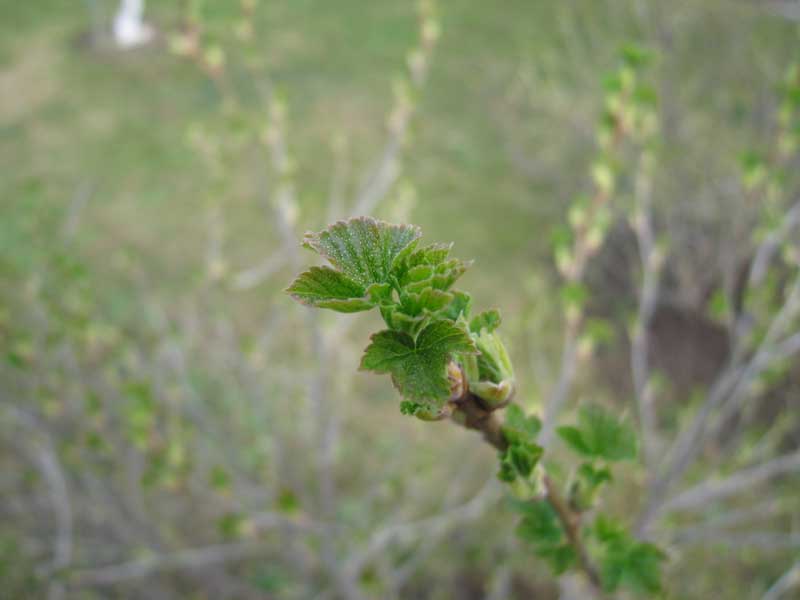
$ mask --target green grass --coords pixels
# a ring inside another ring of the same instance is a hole
[[[219,92],[196,67],[166,51],[166,43],[127,53],[91,50],[78,41],[91,22],[83,3],[39,0],[5,3],[0,21],[0,336],[33,287],[42,285],[50,298],[79,306],[65,321],[92,320],[119,327],[121,353],[150,352],[151,301],[179,312],[187,296],[212,315],[223,312],[247,333],[243,343],[258,335],[274,304],[292,302],[279,292],[292,276],[288,269],[267,285],[248,292],[213,296],[203,280],[209,235],[209,208],[219,206],[225,222],[225,253],[234,271],[260,262],[281,243],[264,200],[265,157],[240,153],[219,179],[187,142],[191,128],[221,129]],[[443,33],[412,129],[404,164],[404,180],[413,184],[418,199],[410,219],[422,226],[426,240],[453,240],[458,257],[478,259],[462,285],[476,292],[476,305],[501,307],[526,403],[553,382],[531,381],[550,364],[532,373],[530,355],[556,357],[560,341],[556,279],[549,255],[549,237],[575,194],[586,191],[595,118],[601,107],[603,74],[614,66],[619,48],[627,41],[655,42],[659,36],[641,2],[600,3],[595,0],[563,2],[439,0]],[[333,165],[333,139],[346,137],[351,164],[348,198],[383,146],[393,79],[404,70],[406,53],[416,40],[415,2],[392,0],[261,0],[255,53],[260,62],[253,79],[237,71],[237,88],[254,115],[262,109],[255,84],[271,81],[289,104],[289,148],[297,164],[296,180],[300,209],[298,229],[322,227]],[[730,8],[731,2],[682,1],[672,14],[671,52],[656,67],[679,113],[680,130],[670,133],[659,194],[664,205],[690,206],[701,191],[731,177],[739,152],[768,136],[772,91],[796,42],[794,25]],[[392,485],[429,488],[448,467],[430,457],[469,454],[473,443],[458,431],[432,430],[397,414],[395,398],[384,403],[390,386],[362,374],[354,379],[362,396],[341,409],[349,425],[342,463],[362,461],[368,468],[341,474],[343,494],[357,494],[386,471]],[[242,391],[227,370],[206,374],[202,364],[189,366],[192,383],[217,417],[239,422],[255,441],[274,429],[300,428],[293,418],[304,398],[264,403],[265,424],[250,419]],[[163,32],[176,27],[180,0],[148,3],[149,14]],[[207,0],[212,38],[238,3]],[[346,357],[365,345],[363,333],[378,323],[365,316],[342,347]],[[409,439],[420,447],[389,467],[377,463]],[[297,378],[306,377],[295,347],[279,360]],[[534,168],[534,175],[523,173],[509,152],[512,137]],[[63,234],[71,211],[86,196],[75,238]],[[372,425],[390,413],[394,435],[376,436]],[[345,518],[358,523],[362,499],[349,497]],[[278,568],[258,574],[266,588],[283,576]],[[491,456],[474,456],[475,473],[489,468]],[[97,0],[107,19],[116,2]]]

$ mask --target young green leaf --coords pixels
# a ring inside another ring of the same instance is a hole
[[[286,290],[294,299],[306,305],[321,308],[327,308],[346,313],[358,312],[371,309],[375,304],[366,296],[367,292],[364,286],[351,279],[342,273],[326,266],[321,267],[314,267],[299,275]]]
[[[614,591],[622,585],[642,593],[654,594],[661,590],[661,564],[667,556],[653,544],[636,540],[627,532],[623,526],[603,515],[598,515],[593,530],[593,534],[601,545],[600,566],[603,587],[608,591]]]
[[[520,538],[529,543],[539,546],[559,546],[564,536],[557,514],[549,502],[543,501],[531,501],[520,504],[519,508],[523,511],[523,518],[516,530]]]
[[[429,270],[428,278],[432,275],[434,267],[440,264],[446,260],[452,247],[452,244],[432,244],[422,248],[416,249],[406,255],[403,260],[397,261],[394,270],[396,276],[402,287],[412,282],[420,280],[419,273],[423,271],[418,269],[423,268]]]
[[[501,317],[499,311],[492,309],[491,310],[485,311],[479,314],[470,321],[470,331],[476,334],[480,334],[482,329],[485,329],[487,333],[492,333],[501,323]]]
[[[557,428],[557,433],[567,445],[580,454],[592,456],[592,451],[584,440],[581,432],[577,427],[571,426],[562,426]]]
[[[541,428],[541,422],[535,415],[527,416],[519,405],[515,404],[511,404],[506,410],[506,419],[502,429],[503,434],[507,442],[511,444],[523,442],[526,443],[534,443]]]
[[[572,449],[582,455],[603,458],[609,461],[617,461],[636,458],[637,452],[637,442],[635,433],[631,427],[627,424],[597,405],[585,405],[579,411],[577,427],[569,426],[558,427],[557,433]]]
[[[577,554],[573,546],[567,543],[556,546],[545,546],[538,548],[535,552],[536,555],[546,560],[556,575],[561,575],[574,566],[577,561]]]
[[[456,321],[463,316],[465,320],[469,318],[472,300],[470,294],[457,290],[453,290],[452,293],[454,298],[450,305],[446,309],[442,311],[442,316],[453,321]]]
[[[395,385],[406,398],[413,401],[425,403],[438,409],[450,395],[450,385],[447,374],[447,364],[454,353],[471,354],[476,352],[475,346],[469,336],[463,329],[448,321],[437,321],[426,326],[418,335],[416,340],[404,332],[385,330],[373,335],[362,359],[361,369],[381,373],[390,373]]]
[[[358,217],[343,221],[338,221],[323,231],[316,233],[307,233],[304,240],[304,246],[314,250],[327,259],[350,278],[365,287],[371,284],[387,282],[394,267],[408,254],[412,251],[421,233],[418,227],[409,225],[394,225],[368,217]]]

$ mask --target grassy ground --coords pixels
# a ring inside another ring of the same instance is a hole
[[[492,304],[525,317],[509,318],[515,362],[521,365],[525,401],[536,395],[531,366],[537,354],[556,355],[559,343],[555,278],[549,257],[549,237],[573,195],[586,189],[594,122],[602,98],[602,74],[613,66],[622,43],[643,39],[671,50],[658,71],[669,82],[664,99],[679,111],[679,127],[668,135],[673,179],[663,182],[663,202],[683,207],[694,205],[695,191],[731,168],[742,149],[766,129],[773,89],[791,48],[792,27],[783,21],[749,15],[714,3],[681,2],[669,41],[655,28],[646,2],[598,3],[594,0],[554,3],[508,0],[496,5],[472,0],[440,2],[443,33],[406,152],[404,182],[413,184],[417,200],[409,219],[422,226],[427,240],[454,240],[457,255],[479,259],[462,286],[476,290],[479,305]],[[147,349],[146,299],[168,305],[201,290],[209,239],[209,208],[220,206],[225,223],[224,253],[234,271],[260,262],[281,243],[260,190],[261,158],[254,155],[231,166],[221,187],[187,142],[192,127],[218,122],[220,98],[213,85],[194,66],[166,51],[166,43],[127,53],[89,48],[82,37],[91,26],[89,4],[51,0],[5,2],[0,24],[0,297],[23,305],[28,288],[51,285],[50,294],[102,307],[102,318],[127,331],[125,345]],[[278,2],[263,0],[258,20],[259,73],[276,85],[289,105],[289,146],[295,159],[301,226],[322,227],[327,216],[322,208],[330,186],[336,140],[345,139],[349,164],[348,197],[352,197],[383,144],[393,78],[403,70],[407,52],[417,36],[413,2],[393,0],[297,0]],[[273,303],[289,301],[276,293],[289,279],[288,270],[269,285],[230,295],[217,307],[242,324],[268,322]],[[457,430],[433,437],[416,422],[403,420],[379,457],[410,439],[424,448],[439,444],[458,459],[466,442]],[[344,451],[359,454],[376,441],[369,422],[397,412],[395,403],[356,406],[362,423],[348,423],[352,443]],[[399,487],[412,470],[422,487],[434,488],[442,466],[430,467],[432,452],[420,448],[394,469]],[[163,33],[176,27],[179,1],[149,2],[150,17]],[[235,397],[197,371],[198,387],[234,419]],[[364,473],[342,473],[340,485],[357,490],[383,471],[367,457]],[[372,393],[389,395],[389,384],[360,374],[357,383]],[[83,270],[81,286],[64,290],[54,274]],[[207,2],[209,18],[223,18],[238,2]],[[357,522],[361,505],[351,497],[343,518]],[[717,583],[700,576],[685,585],[712,590]],[[109,0],[96,3],[107,22],[114,3]],[[0,327],[11,319],[16,303],[0,311]],[[536,373],[544,373],[553,382],[547,359]]]

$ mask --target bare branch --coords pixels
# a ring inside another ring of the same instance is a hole
[[[675,544],[690,544],[700,540],[713,540],[715,536],[724,535],[732,528],[774,517],[783,513],[786,508],[785,503],[773,498],[741,509],[728,512],[707,522],[695,522],[675,532],[672,539]]]
[[[496,502],[499,496],[499,482],[493,476],[474,497],[464,504],[460,506],[432,517],[408,523],[402,523],[390,525],[373,533],[361,552],[351,557],[345,564],[345,569],[355,577],[364,568],[370,559],[393,543],[409,543],[421,538],[428,538],[432,536],[441,536],[458,525],[479,518],[489,506]]]
[[[565,330],[559,376],[553,392],[545,408],[542,430],[538,442],[543,448],[547,448],[552,441],[558,418],[569,396],[577,369],[578,356],[578,345],[577,324],[571,327],[569,323]]]
[[[632,222],[637,238],[642,268],[642,282],[639,294],[639,306],[631,350],[631,369],[634,387],[634,393],[637,400],[642,442],[646,465],[653,465],[655,458],[654,438],[656,429],[656,418],[654,408],[653,388],[650,378],[650,369],[648,353],[648,330],[658,301],[660,270],[660,261],[655,244],[652,210],[652,182],[649,175],[651,158],[646,153],[641,156],[639,169],[636,180],[636,190],[637,210]]]
[[[800,534],[768,531],[751,531],[749,532],[731,532],[723,534],[717,534],[711,539],[700,539],[696,542],[704,545],[717,544],[739,548],[748,547],[771,551],[782,550],[792,550],[800,548]]]
[[[46,573],[53,573],[68,566],[72,559],[73,535],[73,518],[68,487],[65,476],[58,459],[51,448],[43,445],[36,450],[36,460],[50,487],[50,494],[56,521],[56,534],[54,544],[54,556],[52,562],[46,569]],[[64,592],[60,582],[52,581],[47,597],[53,600],[63,598]]]
[[[664,511],[671,511],[692,509],[730,496],[746,490],[773,478],[793,471],[800,470],[800,451],[798,451],[743,470],[723,480],[706,482],[687,490],[667,501],[661,506]]]
[[[570,544],[575,550],[579,566],[596,590],[602,590],[602,583],[598,572],[592,564],[580,533],[581,515],[570,508],[549,476],[545,474],[543,478],[547,499],[558,515]]]
[[[762,600],[780,600],[788,592],[797,587],[800,587],[800,560],[791,566],[774,584],[770,587],[762,598]]]
[[[772,321],[763,340],[749,361],[738,365],[736,356],[716,381],[690,426],[684,429],[673,444],[669,456],[669,463],[664,472],[653,481],[648,495],[649,500],[639,520],[638,529],[640,533],[644,532],[662,510],[670,486],[681,477],[697,455],[702,450],[704,441],[708,439],[709,421],[716,411],[728,403],[735,408],[739,406],[745,393],[749,390],[752,383],[776,358],[776,348],[791,350],[797,347],[800,352],[800,340],[789,338],[783,342],[780,341],[800,308],[800,276],[798,274],[786,301]]]
[[[73,571],[69,577],[70,583],[76,585],[109,585],[127,581],[145,578],[155,574],[186,569],[195,569],[211,565],[235,561],[250,557],[264,551],[266,545],[262,542],[238,542],[183,550],[172,553],[155,554],[120,564]]]
[[[286,252],[276,252],[268,257],[259,264],[239,272],[233,277],[232,288],[239,290],[248,290],[257,286],[262,283],[284,266],[287,260]]]
[[[781,243],[786,239],[793,229],[800,225],[800,200],[792,206],[785,216],[781,226],[769,234],[766,238],[760,245],[752,262],[748,278],[748,286],[752,288],[756,287],[762,283],[769,266],[775,255],[780,248]]]

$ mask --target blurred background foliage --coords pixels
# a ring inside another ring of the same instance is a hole
[[[495,477],[492,454],[464,430],[402,418],[387,380],[355,372],[367,332],[379,322],[309,314],[281,293],[302,255],[295,253],[300,234],[348,213],[393,139],[386,124],[420,33],[415,2],[262,0],[247,21],[248,2],[150,2],[145,17],[158,29],[156,42],[135,50],[116,50],[104,36],[117,5],[109,0],[6,2],[0,20],[0,448],[0,597],[331,598],[551,598],[559,593],[546,568],[518,546]],[[421,224],[427,241],[455,241],[456,255],[477,260],[462,285],[475,292],[477,306],[499,306],[520,382],[520,403],[537,410],[556,380],[561,349],[562,308],[551,243],[574,198],[588,191],[605,75],[617,67],[620,48],[633,41],[654,50],[653,84],[658,93],[662,144],[653,186],[656,222],[676,261],[654,326],[663,402],[658,409],[667,429],[674,432],[728,355],[719,297],[750,259],[761,206],[742,182],[742,157],[771,154],[785,69],[798,59],[798,24],[753,1],[650,1],[480,2],[452,0],[437,6],[441,34],[423,85],[409,87],[414,113],[401,141],[400,172],[373,212],[378,217]],[[706,539],[670,546],[667,598],[759,598],[798,557],[797,476],[784,478],[743,499],[740,511],[763,505],[756,518],[784,538]],[[602,347],[581,366],[575,399],[592,398],[632,412],[625,325],[636,305],[635,247],[621,230],[601,252],[587,277],[593,315],[607,322]],[[765,445],[785,452],[798,448],[797,371],[789,365],[774,373],[769,395],[737,449],[756,457]],[[621,517],[639,509],[645,471],[633,468],[611,503]],[[202,25],[202,65],[179,54],[193,23]],[[796,157],[785,171],[786,197],[796,192]],[[701,460],[690,475],[697,482],[718,472]]]

